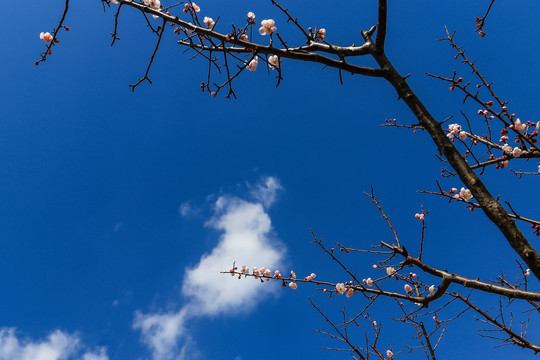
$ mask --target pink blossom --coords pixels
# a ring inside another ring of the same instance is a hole
[[[316,274],[315,273],[311,273],[310,276],[313,280],[316,276]]]
[[[290,282],[289,285],[290,288],[294,290],[297,289],[297,283],[293,282]]]
[[[254,267],[252,271],[252,274],[255,275],[256,278],[259,274],[259,271],[257,267]]]
[[[354,294],[354,289],[350,288],[348,288],[346,292],[346,297],[349,298]]]
[[[529,276],[530,274],[530,269],[526,269],[524,273],[525,276]]]
[[[281,278],[281,274],[279,270],[275,270],[274,275],[274,277],[279,278]]]
[[[245,265],[244,264],[241,268],[241,272],[244,274],[248,274],[249,272],[249,268]]]
[[[373,264],[372,267],[373,269],[377,269],[379,267],[375,264]]]
[[[248,63],[247,67],[249,71],[255,71],[257,69],[258,65],[258,56],[256,56]]]
[[[409,284],[405,284],[404,286],[404,290],[409,294],[411,293],[412,289],[412,288]]]
[[[457,124],[450,124],[448,130],[449,128],[449,132],[447,136],[450,138],[454,138],[455,135],[461,132],[461,125]]]
[[[513,156],[515,157],[519,157],[521,155],[522,151],[520,148],[516,147],[515,147],[512,152]]]
[[[336,292],[341,295],[342,294],[346,291],[346,289],[344,283],[338,283],[337,285],[336,283],[335,289],[336,287]]]
[[[326,29],[324,28],[322,28],[318,30],[318,32],[319,34],[324,36],[326,33]]]
[[[247,13],[247,18],[248,20],[252,20],[255,19],[255,15],[254,13],[250,11],[250,12]]]
[[[525,130],[526,126],[525,124],[521,123],[520,119],[518,117],[514,123],[514,129],[521,132],[521,131]]]
[[[279,57],[275,55],[273,55],[268,58],[268,62],[270,66],[271,69],[274,69],[279,68]]]
[[[397,272],[395,270],[394,267],[387,267],[386,269],[387,275],[392,276]]]
[[[502,150],[506,153],[512,153],[512,149],[511,146],[507,145],[509,144],[504,144],[502,148]]]
[[[47,43],[48,44],[52,42],[53,40],[53,36],[48,32],[41,32],[40,35],[40,39]]]
[[[155,10],[157,10],[159,11],[161,7],[161,3],[160,0],[143,0],[144,4]],[[154,19],[157,18],[159,17],[155,15],[152,15]]]
[[[372,322],[373,327],[377,327],[377,322],[375,321]]]
[[[461,131],[459,134],[459,138],[462,140],[465,140],[466,139],[468,135],[467,134],[465,131]]]
[[[261,26],[259,30],[260,34],[263,35],[269,35],[276,31],[277,29],[275,25],[275,21],[273,19],[269,19],[267,20],[262,20],[261,22]]]
[[[390,358],[394,357],[394,354],[391,350],[387,350],[386,352],[386,356]]]
[[[370,287],[373,285],[373,280],[370,278],[368,278],[365,280],[365,284]]]
[[[207,28],[213,28],[213,27],[215,24],[214,20],[212,18],[208,17],[204,17],[203,21],[205,24]]]
[[[191,9],[192,7],[193,11],[198,12],[200,12],[200,8],[196,3],[192,2],[191,5]]]
[[[269,269],[265,269],[264,274],[265,276],[270,277],[271,275],[271,270]]]
[[[423,221],[424,221],[425,215],[423,214],[416,213],[415,216],[415,218],[420,220]]]
[[[470,190],[463,187],[462,187],[460,191],[459,196],[465,200],[469,200],[474,197],[473,196]]]
[[[457,188],[452,188],[449,193],[453,194],[457,192]]]
[[[506,142],[508,140],[508,136],[503,135],[503,137],[502,135],[499,142]]]
[[[296,275],[294,271],[291,271],[290,274],[290,278],[292,279],[296,279]]]

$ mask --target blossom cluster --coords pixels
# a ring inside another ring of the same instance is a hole
[[[463,187],[462,187],[459,192],[458,194],[457,189],[458,188],[452,188],[449,192],[450,194],[454,194],[453,196],[456,200],[461,199],[465,200],[469,200],[473,198],[473,196],[470,190]]]
[[[455,136],[459,136],[459,138],[463,140],[466,139],[467,135],[467,133],[463,131],[461,125],[457,124],[450,124],[449,127],[449,133],[446,135],[451,139],[455,137]]]

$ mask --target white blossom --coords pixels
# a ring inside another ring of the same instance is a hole
[[[338,283],[337,285],[336,283],[335,289],[336,287],[336,292],[341,295],[342,294],[346,291],[346,289],[344,283]]]
[[[204,17],[203,21],[205,24],[207,28],[213,28],[213,27],[215,24],[214,20],[212,18],[208,17]]]
[[[465,200],[469,200],[474,197],[473,196],[470,190],[463,187],[462,187],[460,191],[459,196]]]
[[[258,56],[256,56],[248,63],[247,67],[249,71],[255,71],[257,69],[258,65]]]
[[[260,34],[263,35],[269,35],[277,30],[277,29],[275,25],[275,21],[272,19],[268,19],[266,20],[262,20],[261,22],[261,26],[259,30]]]
[[[275,55],[273,55],[268,58],[268,62],[270,66],[271,69],[274,69],[279,68],[279,57]]]
[[[40,39],[47,43],[48,44],[52,42],[53,40],[53,36],[48,32],[41,32],[40,35]]]

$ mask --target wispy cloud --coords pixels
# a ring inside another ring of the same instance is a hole
[[[79,337],[76,335],[70,334],[57,330],[48,335],[45,339],[36,341],[28,338],[19,339],[15,328],[0,328],[0,360],[65,360],[70,359],[93,360],[108,360],[105,348],[99,348],[94,352],[84,352]]]
[[[198,215],[200,211],[201,210],[197,208],[192,205],[191,201],[186,201],[182,203],[181,203],[179,207],[179,212],[182,217],[193,217]]]
[[[262,266],[274,269],[282,264],[285,253],[285,249],[281,242],[273,235],[270,217],[266,211],[275,201],[277,192],[282,188],[278,179],[271,177],[262,180],[260,184],[248,186],[251,201],[234,196],[225,195],[218,198],[214,205],[214,215],[207,221],[206,226],[221,232],[218,244],[210,251],[202,256],[197,265],[187,268],[182,287],[182,293],[188,300],[178,312],[144,314],[137,312],[135,316],[134,327],[142,332],[141,340],[151,349],[153,360],[184,359],[188,349],[193,343],[186,330],[187,320],[196,317],[222,315],[250,311],[261,301],[277,290],[273,283],[263,287],[256,281],[240,281],[236,277],[220,274],[221,271],[228,270],[234,261],[237,265]]]

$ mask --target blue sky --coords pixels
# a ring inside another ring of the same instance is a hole
[[[274,75],[262,69],[241,76],[234,85],[239,100],[212,98],[199,90],[199,83],[206,78],[206,63],[182,53],[169,30],[150,73],[153,84],[141,84],[133,94],[127,86],[142,76],[155,43],[139,13],[127,8],[119,24],[120,41],[110,48],[114,11],[104,12],[99,1],[74,2],[65,24],[71,27],[46,63],[33,66],[44,46],[38,33],[52,30],[62,12],[64,0],[4,3],[4,45],[0,123],[0,268],[3,290],[0,299],[0,360],[204,359],[251,360],[349,357],[339,353],[327,353],[318,347],[336,345],[311,329],[326,329],[324,321],[308,304],[309,295],[336,319],[344,305],[352,312],[364,306],[361,298],[329,298],[305,285],[295,291],[218,274],[228,269],[233,262],[296,271],[301,277],[315,271],[321,280],[343,281],[347,278],[311,242],[310,228],[328,243],[338,241],[361,249],[393,237],[364,193],[372,186],[408,248],[417,248],[421,224],[413,217],[422,204],[429,211],[425,259],[434,265],[471,277],[494,278],[502,271],[514,277],[516,256],[483,214],[415,191],[435,189],[438,178],[445,188],[462,187],[458,179],[440,179],[440,165],[428,135],[378,126],[386,119],[396,118],[403,123],[414,123],[412,115],[384,80],[345,75],[342,87],[336,72],[313,64],[284,62],[284,80],[276,90]],[[459,32],[456,39],[463,46],[521,119],[536,121],[539,68],[535,66],[540,51],[536,48],[538,1],[496,2],[482,39],[474,32],[474,16],[482,16],[490,1],[390,1],[387,52],[399,72],[412,75],[408,81],[435,117],[441,120],[453,115],[458,123],[460,109],[474,115],[476,106],[462,105],[460,94],[448,92],[447,85],[424,76],[425,71],[449,76],[455,68],[467,80],[470,73],[455,61],[449,45],[434,40],[444,36],[444,25]],[[318,3],[298,0],[283,3],[307,25],[327,28],[326,41],[344,45],[361,43],[360,31],[376,23],[376,1]],[[507,347],[492,351],[497,342],[480,339],[475,322],[469,314],[450,326],[441,344],[440,358],[481,358],[489,351],[492,358],[533,357],[530,353]],[[300,37],[268,1],[199,1],[202,16],[222,17],[217,29],[226,33],[231,22],[241,23],[250,10],[260,19],[275,18],[278,31],[293,42]],[[489,187],[530,218],[538,214],[538,176],[519,180],[508,172],[491,169],[482,177]],[[382,341],[399,351],[410,336],[385,316],[387,303],[370,313],[389,331]],[[364,277],[376,276],[373,256],[351,256],[344,259]],[[523,163],[520,167],[534,172],[537,163]],[[526,226],[522,227],[531,240],[536,240]]]

